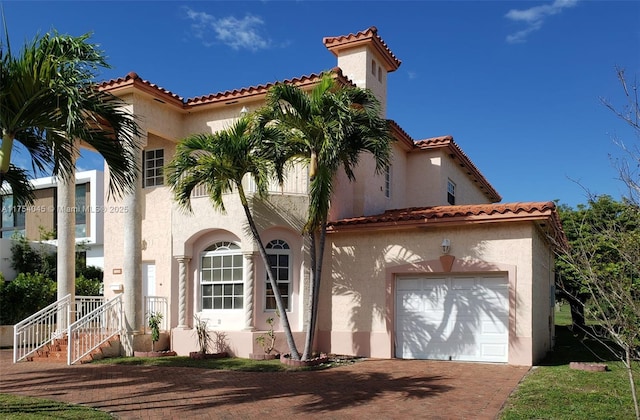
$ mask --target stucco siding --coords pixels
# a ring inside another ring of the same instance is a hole
[[[406,182],[406,202],[397,208],[442,205],[446,203],[446,196],[443,202],[440,192],[441,164],[441,158],[438,156],[434,156],[428,152],[420,152],[408,154],[407,159]]]
[[[338,57],[337,64],[346,76],[359,87],[370,89],[376,96],[381,104],[382,117],[386,115],[387,81],[387,71],[383,66],[380,57],[365,46],[360,46],[347,51],[342,51]],[[375,64],[375,70],[372,69],[372,60]],[[378,72],[380,72],[380,78],[378,78]]]
[[[532,328],[534,340],[533,357],[533,362],[538,362],[552,347],[555,330],[554,325],[554,314],[553,310],[555,301],[554,288],[554,256],[547,241],[541,232],[537,229],[532,228],[533,273],[532,312]]]
[[[476,204],[481,204],[490,202],[484,193],[478,188],[478,184],[473,182],[467,173],[467,170],[459,165],[456,161],[448,156],[444,152],[439,152],[441,160],[441,171],[440,181],[437,188],[440,200],[447,205],[447,184],[448,178],[456,184],[455,205]]]
[[[392,357],[394,326],[393,295],[395,276],[404,273],[422,272],[426,274],[442,272],[442,267],[438,259],[441,255],[440,244],[445,237],[452,241],[451,255],[455,256],[455,264],[451,274],[467,272],[507,272],[512,298],[510,313],[510,349],[509,363],[529,365],[532,359],[531,349],[522,344],[533,340],[531,325],[532,309],[530,302],[532,289],[530,225],[526,224],[514,224],[507,226],[463,227],[427,230],[383,231],[364,233],[330,234],[332,279],[323,283],[321,308],[322,312],[318,327],[328,336],[341,336],[341,340],[358,339],[351,343],[352,352],[363,351],[363,334],[379,344],[375,347],[371,346],[370,353],[361,355],[375,357]],[[380,336],[385,336],[386,345],[380,346]],[[343,341],[342,350],[347,345]]]

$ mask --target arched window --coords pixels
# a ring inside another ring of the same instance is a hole
[[[214,244],[205,250],[201,255],[200,279],[201,291],[201,310],[222,309],[241,309],[243,305],[244,288],[243,277],[243,258],[238,245],[234,243],[222,241]]]
[[[277,239],[270,242],[266,245],[266,249],[273,272],[286,310],[291,310],[290,300],[291,288],[291,251],[289,246],[285,241]],[[276,310],[276,303],[274,293],[267,276],[265,278],[266,282],[265,305],[265,310]]]

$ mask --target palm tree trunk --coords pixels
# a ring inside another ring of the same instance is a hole
[[[280,313],[280,317],[285,336],[289,348],[291,360],[299,360],[300,356],[293,338],[291,329],[288,318],[277,283],[274,278],[273,271],[263,244],[250,210],[242,184],[236,184],[243,208],[252,234],[255,242],[258,246],[259,252],[264,264],[268,279],[273,290],[277,309]]]
[[[305,343],[305,347],[303,355],[303,360],[308,360],[312,354],[313,348],[313,344],[317,327],[318,312],[320,288],[324,251],[326,239],[326,221],[321,222],[319,245],[316,250],[316,243],[315,232],[310,232],[311,242],[311,262],[310,291],[309,293],[310,297],[309,320]]]
[[[308,233],[310,241],[310,256],[309,279],[309,286],[307,308],[307,327],[304,351],[303,350],[302,360],[308,360],[312,351],[313,342],[315,329],[316,317],[314,317],[314,310],[317,305],[314,298],[315,297],[314,292],[316,288],[316,275],[317,259],[315,231],[311,230]]]
[[[0,151],[0,185],[1,187],[4,175],[9,169],[10,162],[13,143],[13,135],[3,131],[2,144]]]

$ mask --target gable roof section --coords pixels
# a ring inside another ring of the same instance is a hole
[[[137,73],[132,71],[128,73],[125,77],[104,81],[98,84],[98,89],[116,95],[124,91],[135,89],[142,91],[152,96],[157,100],[161,102],[168,103],[175,106],[184,107],[184,103],[183,98],[178,95],[173,93],[168,90],[141,78]]]
[[[469,158],[455,142],[452,136],[442,136],[421,140],[415,142],[415,151],[426,150],[443,149],[467,174],[477,185],[480,190],[494,203],[501,201],[502,197],[482,174]]]
[[[535,222],[547,232],[557,246],[566,246],[567,240],[561,226],[555,203],[551,202],[527,202],[525,203],[491,204],[423,207],[389,210],[380,215],[366,216],[344,219],[329,223],[327,232],[331,233],[361,231],[370,229],[379,230],[390,230],[460,225],[514,222],[530,221]]]
[[[367,29],[354,34],[351,33],[347,35],[323,38],[323,42],[326,48],[336,56],[341,51],[370,44],[372,48],[383,60],[385,67],[388,72],[392,72],[398,69],[401,64],[400,60],[396,58],[387,45],[377,33],[377,29],[374,25]]]

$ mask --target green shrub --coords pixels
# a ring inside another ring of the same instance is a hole
[[[0,324],[7,325],[14,324],[52,303],[56,300],[56,283],[42,274],[20,273],[14,281],[4,282],[0,290]]]
[[[75,296],[102,296],[102,281],[92,278],[87,278],[81,274],[76,278],[75,289]]]
[[[101,282],[103,281],[104,274],[102,268],[95,266],[86,266],[78,272],[78,275],[81,275],[88,279],[92,279],[97,280]]]
[[[57,257],[55,252],[50,252],[44,244],[40,243],[38,248],[34,248],[26,238],[20,235],[16,235],[11,238],[13,242],[11,247],[12,257],[11,267],[18,273],[39,273],[50,279],[56,278],[56,269]]]

